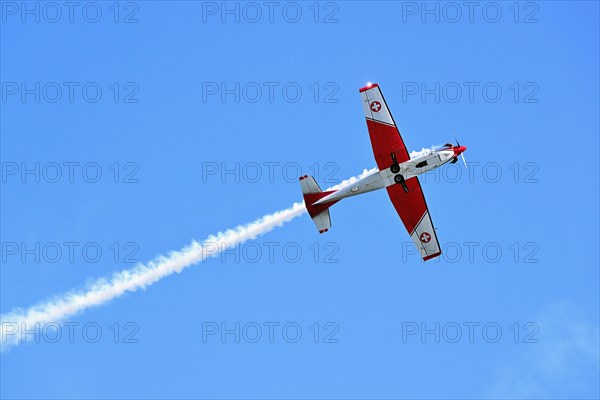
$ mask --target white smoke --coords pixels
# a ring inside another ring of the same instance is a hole
[[[419,151],[412,151],[409,153],[409,157],[412,159],[417,157],[429,154],[433,151],[437,149],[442,146],[435,146],[435,145],[428,148],[423,148]]]
[[[62,321],[91,307],[98,306],[122,295],[127,292],[133,292],[146,287],[169,275],[180,272],[184,269],[238,244],[255,238],[285,224],[306,211],[303,203],[295,203],[290,208],[267,215],[247,225],[242,225],[208,237],[203,243],[193,242],[181,250],[172,252],[167,256],[160,256],[146,265],[140,264],[131,269],[118,272],[108,279],[104,278],[99,279],[89,284],[83,289],[71,291],[26,309],[16,309],[6,314],[0,315],[0,351],[4,351],[13,346],[22,343],[21,333],[16,333],[23,327],[30,329],[35,326]]]
[[[18,308],[0,316],[0,351],[4,351],[11,347],[24,342],[20,332],[24,331],[23,327],[31,329],[35,326],[63,321],[91,307],[101,305],[126,293],[143,289],[163,278],[200,262],[238,244],[254,239],[288,222],[304,213],[306,209],[303,203],[294,203],[291,207],[262,217],[251,223],[211,235],[202,243],[195,241],[178,251],[173,251],[167,256],[160,256],[146,264],[140,264],[130,269],[117,272],[109,278],[100,278],[87,285],[82,289],[71,291],[25,309]],[[378,171],[373,168],[332,187],[326,190],[334,190]]]
[[[338,190],[343,187],[350,185],[356,182],[361,179],[362,179],[379,171],[379,169],[375,167],[368,170],[364,169],[362,173],[356,176],[352,177],[337,184],[327,189],[326,190],[326,191],[333,190]]]

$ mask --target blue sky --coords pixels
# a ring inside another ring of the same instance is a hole
[[[319,236],[307,215],[226,254],[61,322],[59,339],[43,326],[29,335],[31,340],[1,354],[0,396],[7,398],[599,398],[599,274],[598,267],[599,7],[595,2],[479,3],[471,9],[446,3],[386,2],[273,3],[163,2],[80,3],[72,10],[60,3],[27,3],[2,1],[1,66],[2,253],[0,313],[28,307],[86,283],[186,246],[189,242],[285,208],[301,198],[297,175],[313,174],[324,188],[375,166],[357,90],[368,81],[379,83],[406,143],[412,151],[460,138],[470,169],[449,165],[421,180],[444,256],[422,264],[384,191],[341,201],[331,209],[332,230]]]

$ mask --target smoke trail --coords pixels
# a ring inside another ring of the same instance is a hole
[[[140,264],[131,269],[121,271],[114,274],[108,279],[104,278],[98,279],[79,290],[73,290],[26,309],[15,309],[6,314],[0,315],[0,352],[23,342],[20,332],[22,327],[32,328],[33,326],[60,322],[91,307],[101,305],[126,293],[143,289],[163,278],[200,262],[207,258],[212,257],[233,246],[255,238],[283,225],[304,213],[306,209],[303,203],[294,203],[291,207],[262,217],[251,223],[211,235],[202,243],[194,241],[189,245],[178,251],[171,252],[168,256],[160,256],[146,265]],[[359,176],[351,178],[329,189],[336,189],[372,173],[378,169],[365,170]]]
[[[30,329],[38,323],[43,324],[64,320],[91,307],[100,305],[120,296],[126,292],[133,292],[146,287],[169,275],[180,272],[184,269],[235,245],[255,238],[285,224],[306,211],[303,203],[295,203],[290,208],[267,215],[249,224],[240,226],[208,237],[203,243],[193,242],[181,250],[172,252],[167,256],[160,256],[146,265],[140,264],[133,268],[115,273],[110,279],[101,278],[87,285],[84,290],[72,291],[31,307],[26,310],[16,309],[7,314],[0,316],[1,335],[0,352],[21,342],[21,335],[16,333],[23,324]],[[215,248],[215,242],[220,245]]]
[[[375,167],[368,170],[364,169],[362,173],[356,176],[352,177],[337,184],[327,189],[326,190],[326,191],[333,190],[337,190],[343,187],[354,183],[361,179],[362,179],[379,171],[379,169]]]
[[[409,157],[412,159],[417,157],[419,156],[426,155],[437,149],[441,147],[442,146],[437,146],[435,145],[428,148],[423,148],[419,151],[412,151],[409,153]]]

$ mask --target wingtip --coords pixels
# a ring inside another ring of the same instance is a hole
[[[423,261],[426,261],[433,258],[437,257],[442,254],[441,250],[440,252],[435,253],[427,256],[423,258]]]
[[[380,86],[376,83],[370,83],[365,86],[359,89],[359,93],[360,91],[361,93],[367,90],[371,89],[375,87],[379,87]]]

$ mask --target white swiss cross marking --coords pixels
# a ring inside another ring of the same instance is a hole
[[[428,243],[431,239],[431,235],[427,232],[423,232],[420,236],[420,238],[421,242],[426,243]]]
[[[371,110],[375,112],[379,112],[381,110],[381,106],[380,102],[376,101],[373,101],[370,106]]]

